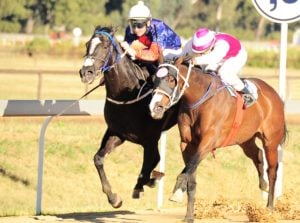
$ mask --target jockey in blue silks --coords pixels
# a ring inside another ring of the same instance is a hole
[[[157,61],[159,54],[162,53],[165,60],[172,60],[177,57],[181,54],[181,40],[179,36],[167,25],[161,20],[152,18],[149,8],[145,6],[143,1],[140,1],[130,9],[128,18],[129,22],[129,25],[126,29],[124,41],[120,44],[126,52],[134,59],[137,59],[143,61],[150,61],[152,62]]]

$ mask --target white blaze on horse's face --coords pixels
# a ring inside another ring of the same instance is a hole
[[[93,54],[95,50],[97,45],[102,42],[100,40],[98,37],[96,37],[91,40],[91,45],[89,51],[89,55],[92,55]],[[84,66],[92,66],[94,63],[95,61],[96,60],[90,57],[87,57],[84,61],[83,67]]]

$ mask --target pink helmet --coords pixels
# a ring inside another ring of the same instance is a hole
[[[192,40],[192,51],[195,53],[202,53],[206,51],[211,48],[215,41],[215,33],[206,28],[199,28],[195,33]]]

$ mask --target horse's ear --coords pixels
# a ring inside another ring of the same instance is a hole
[[[97,25],[94,30],[95,33],[96,30],[100,30],[102,28],[101,25]]]
[[[183,63],[184,59],[184,58],[185,57],[182,56],[178,57],[175,61],[175,66],[177,66]]]
[[[118,31],[119,27],[120,26],[112,26],[111,29],[111,34],[113,34],[113,35]]]

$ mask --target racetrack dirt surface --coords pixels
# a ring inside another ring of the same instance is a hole
[[[6,217],[0,218],[0,223],[45,223],[43,222],[52,223],[58,222],[67,223],[71,222],[74,223],[85,222],[108,223],[139,223],[143,222],[148,223],[178,223],[182,222],[185,212],[184,207],[179,209],[148,210],[135,212],[129,211],[123,211],[83,213],[74,213],[51,216],[32,216],[10,217]],[[250,222],[246,215],[229,215],[224,218],[208,219],[195,219],[195,223],[237,223]],[[298,220],[278,220],[277,223],[300,223],[300,215]],[[263,221],[267,222],[271,223],[271,221]]]

